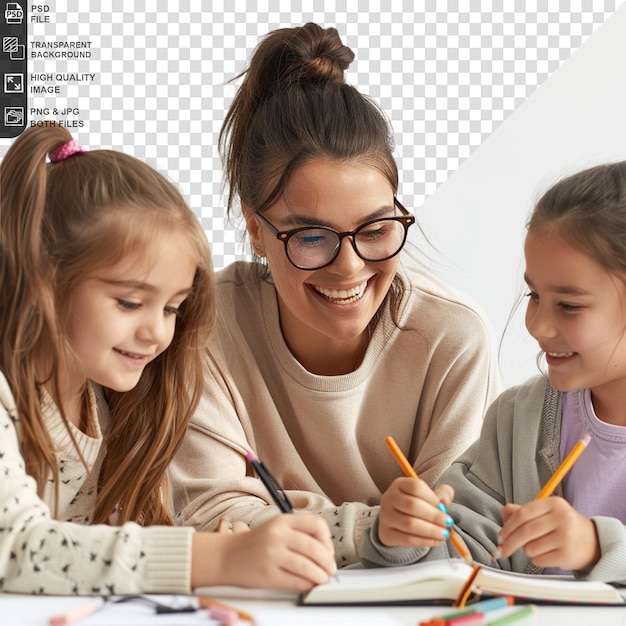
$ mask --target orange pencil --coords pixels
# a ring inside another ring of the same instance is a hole
[[[417,479],[418,475],[396,443],[392,436],[387,436],[385,441],[391,452],[406,476]],[[450,540],[459,554],[468,564],[472,565],[473,561],[470,552],[462,538],[455,532],[454,528],[450,528]]]
[[[52,626],[65,626],[70,624],[90,615],[98,610],[106,604],[107,600],[102,597],[98,597],[88,601],[81,605],[62,614],[51,616],[47,622]]]
[[[385,441],[391,451],[397,462],[407,477],[418,478],[418,476],[414,469],[409,462],[402,452],[392,436],[387,436]]]
[[[590,434],[585,434],[573,447],[560,465],[535,498],[537,500],[545,498],[550,496],[586,448],[591,438]]]
[[[199,596],[198,601],[201,607],[209,609],[217,609],[229,612],[236,613],[240,620],[247,621],[254,625],[256,622],[254,617],[248,613],[226,604],[203,596]]]

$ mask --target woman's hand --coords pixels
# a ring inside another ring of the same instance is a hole
[[[250,530],[249,526],[244,522],[239,521],[231,522],[225,517],[221,517],[216,532],[221,533],[229,534],[241,532],[245,532]]]
[[[450,536],[449,528],[453,523],[452,518],[440,508],[439,503],[444,503],[444,510],[453,498],[453,488],[443,484],[434,491],[421,479],[402,477],[394,480],[381,499],[378,534],[380,542],[387,546],[424,547],[435,547]]]
[[[502,556],[508,557],[520,547],[538,567],[554,567],[566,570],[585,570],[596,564],[600,557],[600,548],[599,541],[594,523],[580,514],[561,497],[552,496],[548,498],[535,500],[522,506],[509,504],[502,508],[503,527],[500,534],[501,540],[500,548]]]

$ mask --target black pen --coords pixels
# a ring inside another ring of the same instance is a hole
[[[282,488],[264,464],[264,463],[258,460],[251,451],[246,453],[246,458],[257,473],[260,479],[268,491],[273,501],[280,509],[284,513],[289,513],[293,512],[293,507],[287,496]]]

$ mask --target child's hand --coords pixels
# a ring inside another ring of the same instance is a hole
[[[500,534],[502,542],[501,547],[502,556],[508,557],[519,548],[523,548],[524,552],[539,567],[555,567],[567,570],[584,570],[596,564],[600,557],[600,547],[594,523],[580,514],[562,498],[553,496],[548,498],[533,501],[522,506],[509,504],[502,508],[503,527]]]
[[[330,576],[337,572],[332,541],[327,523],[318,515],[293,513],[280,515],[248,532],[230,534],[212,533],[220,541],[212,543],[199,555],[194,545],[194,554],[208,562],[214,560],[213,566],[217,566],[217,573],[213,572],[216,582],[211,583],[201,582],[193,586],[203,586],[212,584],[262,588],[289,589],[305,591],[315,585],[327,582]],[[196,533],[203,536],[209,533]]]
[[[443,484],[434,491],[422,480],[403,476],[394,480],[381,498],[378,535],[380,542],[387,546],[424,547],[433,547],[438,545],[449,536],[449,528],[452,524],[452,518],[437,507],[441,500],[448,506],[453,496],[452,488]]]

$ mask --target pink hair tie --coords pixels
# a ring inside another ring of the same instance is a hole
[[[73,139],[58,148],[48,153],[49,160],[52,162],[57,162],[65,159],[76,154],[86,152],[79,143]]]

